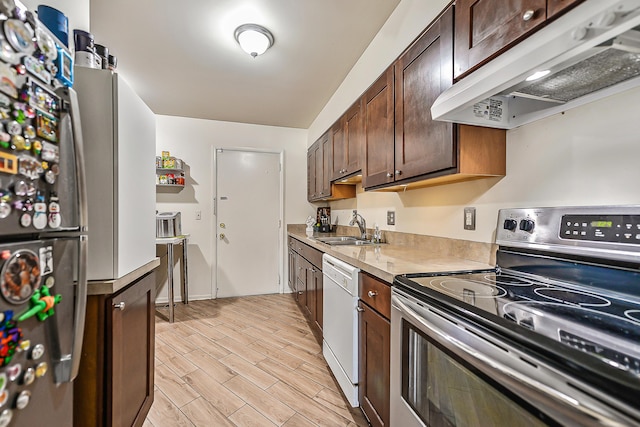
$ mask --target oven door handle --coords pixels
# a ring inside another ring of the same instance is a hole
[[[537,398],[539,402],[554,406],[558,400],[580,412],[586,411],[584,407],[576,399],[537,380],[511,367],[496,361],[498,355],[505,352],[503,348],[510,348],[501,341],[498,349],[494,348],[494,355],[475,349],[454,336],[454,328],[458,331],[468,335],[473,338],[479,337],[497,347],[498,345],[479,333],[470,333],[465,326],[460,326],[462,319],[456,318],[456,323],[445,314],[431,308],[424,308],[425,312],[429,310],[435,319],[445,318],[451,326],[450,331],[437,326],[426,318],[428,313],[421,315],[411,308],[412,303],[402,296],[395,293],[392,297],[392,307],[400,312],[403,318],[443,346],[459,356],[473,366],[494,378],[499,375],[522,392],[530,394],[532,389],[548,398],[541,400]],[[610,425],[620,425],[614,422]]]

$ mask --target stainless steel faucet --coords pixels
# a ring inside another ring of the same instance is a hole
[[[358,215],[357,210],[353,210],[353,216],[349,224],[351,227],[355,224],[358,226],[361,234],[361,239],[365,239],[367,238],[366,227],[366,222],[364,218],[359,214]]]

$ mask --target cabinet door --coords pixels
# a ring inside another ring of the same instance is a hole
[[[107,354],[111,363],[107,365],[107,376],[110,380],[107,387],[107,394],[112,400],[111,410],[107,414],[108,419],[106,425],[115,426],[142,426],[153,401],[155,324],[154,320],[155,300],[155,276],[152,272],[122,292],[109,299],[107,309],[111,311],[111,315],[107,317],[107,330],[111,332],[111,336],[107,335]]]
[[[320,139],[321,150],[320,155],[321,153],[323,161],[322,164],[322,191],[321,193],[323,197],[329,197],[332,195],[330,178],[331,178],[331,145],[330,141],[329,132],[326,132]]]
[[[307,158],[307,197],[308,201],[312,201],[316,199],[315,188],[316,190],[316,173],[315,175],[316,167],[316,162],[315,158],[316,152],[313,145],[308,149]]]
[[[390,397],[390,322],[361,301],[359,305],[360,309],[359,326],[360,333],[359,366],[359,397],[360,405],[373,427],[389,425]]]
[[[458,78],[475,67],[491,59],[500,52],[511,46],[539,27],[546,20],[546,6],[547,0],[457,0],[455,7],[455,55],[454,78]]]
[[[389,67],[372,85],[363,96],[363,116],[365,124],[365,131],[363,155],[363,187],[368,188],[384,184],[393,181],[394,155],[394,98],[393,67]]]
[[[299,255],[297,256],[296,265],[297,272],[296,279],[297,301],[301,308],[305,311],[307,304],[307,285],[307,272],[310,265],[307,260]]]
[[[296,282],[296,254],[293,249],[289,248],[288,253],[288,285],[292,292],[296,293],[296,286],[295,288]]]
[[[453,124],[445,122],[433,121],[431,117],[431,105],[441,93],[452,85],[453,31],[453,7],[449,7],[429,28],[418,40],[407,49],[395,63],[395,168],[394,172],[396,181],[438,171],[456,166],[457,157],[453,135]]]
[[[316,269],[313,276],[314,278],[315,307],[315,324],[319,331],[322,332],[323,322],[323,275],[321,270]]]
[[[307,283],[306,292],[306,298],[305,311],[312,323],[315,323],[316,315],[317,314],[316,307],[316,290],[315,275],[317,270],[311,263],[307,263],[306,274],[306,285]]]
[[[331,127],[330,131],[331,147],[332,155],[331,168],[332,166],[331,181],[339,178],[345,174],[347,166],[346,162],[347,156],[344,135],[344,115]]]
[[[344,141],[346,158],[344,162],[345,166],[343,175],[348,175],[361,169],[360,165],[360,161],[362,146],[362,142],[364,135],[364,124],[362,110],[362,101],[359,100],[347,110],[344,115]]]
[[[566,12],[569,8],[577,5],[578,4],[583,2],[585,0],[547,0],[547,19],[555,18],[558,14]]]
[[[315,172],[315,188],[314,193],[316,196],[316,198],[321,198],[325,196],[323,193],[324,185],[323,187],[324,175],[324,161],[321,143],[317,142],[314,146]]]

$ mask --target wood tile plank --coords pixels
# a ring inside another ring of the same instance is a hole
[[[200,395],[190,387],[184,380],[168,367],[163,365],[155,368],[155,384],[159,390],[163,392],[170,401],[179,408],[197,398]]]
[[[276,425],[253,408],[249,405],[245,405],[229,417],[229,418],[236,426],[241,427],[276,427]]]
[[[212,426],[221,427],[234,427],[234,424],[228,420],[226,416],[217,410],[212,404],[202,397],[200,397],[181,408],[182,411],[193,424],[198,427],[208,427]]]
[[[295,414],[295,411],[271,395],[244,378],[238,376],[226,382],[224,386],[230,390],[254,408],[264,416],[277,425],[282,425]]]
[[[154,427],[193,427],[193,424],[161,391],[157,391],[154,395],[154,402],[148,416],[150,421]]]
[[[229,392],[229,390],[201,370],[198,370],[184,377],[185,382],[189,385],[204,398],[208,401],[219,411],[227,417],[244,405],[246,403],[233,393]]]
[[[257,365],[265,371],[309,397],[314,397],[325,388],[324,386],[319,384],[308,377],[286,367],[270,359],[266,359]]]
[[[185,355],[184,357],[207,374],[208,375],[221,384],[232,378],[238,374],[227,366],[221,363],[215,358],[201,350],[196,350]]]
[[[277,382],[278,380],[270,374],[250,363],[241,357],[235,354],[230,355],[220,359],[220,362],[225,365],[263,390],[266,389]]]

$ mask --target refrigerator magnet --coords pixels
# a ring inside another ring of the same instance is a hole
[[[52,37],[45,31],[41,27],[37,27],[35,33],[36,39],[36,43],[39,49],[44,55],[48,61],[55,61],[58,56],[58,51],[55,43]]]
[[[39,261],[37,256],[33,251],[26,249],[21,249],[14,252],[8,260],[4,264],[0,273],[0,289],[6,301],[13,304],[22,304],[30,299],[35,290],[39,288],[41,279]],[[24,215],[30,216],[26,212]],[[20,341],[16,339],[16,343]]]
[[[41,156],[42,160],[49,162],[55,163],[59,162],[59,147],[46,141],[42,141]]]
[[[56,95],[33,81],[31,88],[29,102],[31,106],[48,114],[55,115],[59,115],[60,98]]]
[[[54,117],[46,114],[40,111],[36,111],[36,117],[37,135],[52,142],[58,142],[58,120]]]
[[[14,98],[18,99],[18,92],[16,84],[17,73],[15,69],[3,62],[0,62],[0,91]]]
[[[3,28],[6,39],[14,50],[19,53],[30,55],[35,51],[35,47],[33,40],[34,35],[32,30],[23,22],[17,19],[9,19],[4,22]]]
[[[73,58],[64,50],[58,47],[58,57],[56,63],[57,70],[56,73],[56,77],[64,86],[72,87],[74,78],[73,71]]]
[[[42,81],[47,84],[51,84],[52,78],[51,74],[46,68],[44,64],[32,56],[25,56],[23,60],[24,65],[27,71],[28,72]]]
[[[0,172],[11,174],[16,174],[18,170],[18,160],[17,156],[8,153],[0,152]]]

